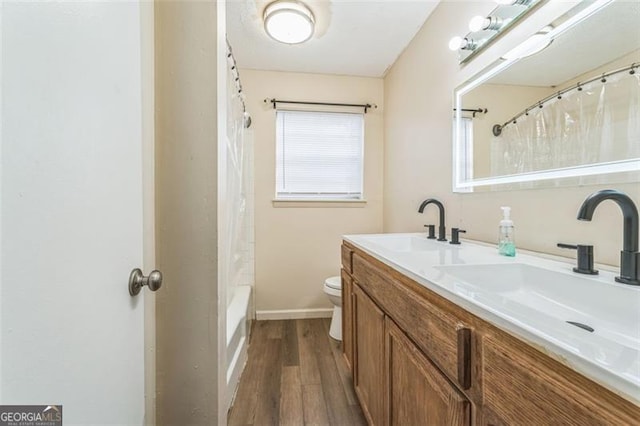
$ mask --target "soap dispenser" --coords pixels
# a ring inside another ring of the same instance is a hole
[[[510,217],[511,208],[504,206],[501,208],[503,212],[503,218],[500,222],[499,226],[498,249],[499,254],[505,256],[514,257],[516,253],[515,245],[514,224]]]

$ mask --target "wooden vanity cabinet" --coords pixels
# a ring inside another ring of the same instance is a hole
[[[367,254],[346,243],[342,247],[343,298],[351,296],[343,305],[343,352],[352,369],[356,392],[368,421],[372,425],[564,425],[640,425],[640,408],[521,340],[483,320],[431,291]]]

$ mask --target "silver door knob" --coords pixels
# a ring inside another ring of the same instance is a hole
[[[129,292],[131,296],[135,296],[140,293],[143,286],[147,286],[151,291],[156,291],[161,287],[162,283],[162,275],[160,271],[156,270],[152,271],[149,275],[145,277],[140,269],[136,268],[131,272],[129,280]]]

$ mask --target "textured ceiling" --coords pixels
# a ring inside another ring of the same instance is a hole
[[[257,0],[229,0],[227,4],[227,34],[238,64],[242,68],[282,71],[381,77],[395,61],[414,36],[440,0],[416,0],[412,1],[396,0],[327,0],[305,1],[316,17],[316,32],[312,39],[300,45],[286,45],[275,41],[268,37],[263,28],[262,13],[269,1]]]

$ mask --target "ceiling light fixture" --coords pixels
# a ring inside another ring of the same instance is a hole
[[[268,5],[265,9],[263,16],[265,30],[270,37],[279,42],[287,44],[297,44],[302,43],[310,39],[314,32],[315,22],[314,16],[310,9],[303,3],[297,1],[287,0],[278,0]]]

